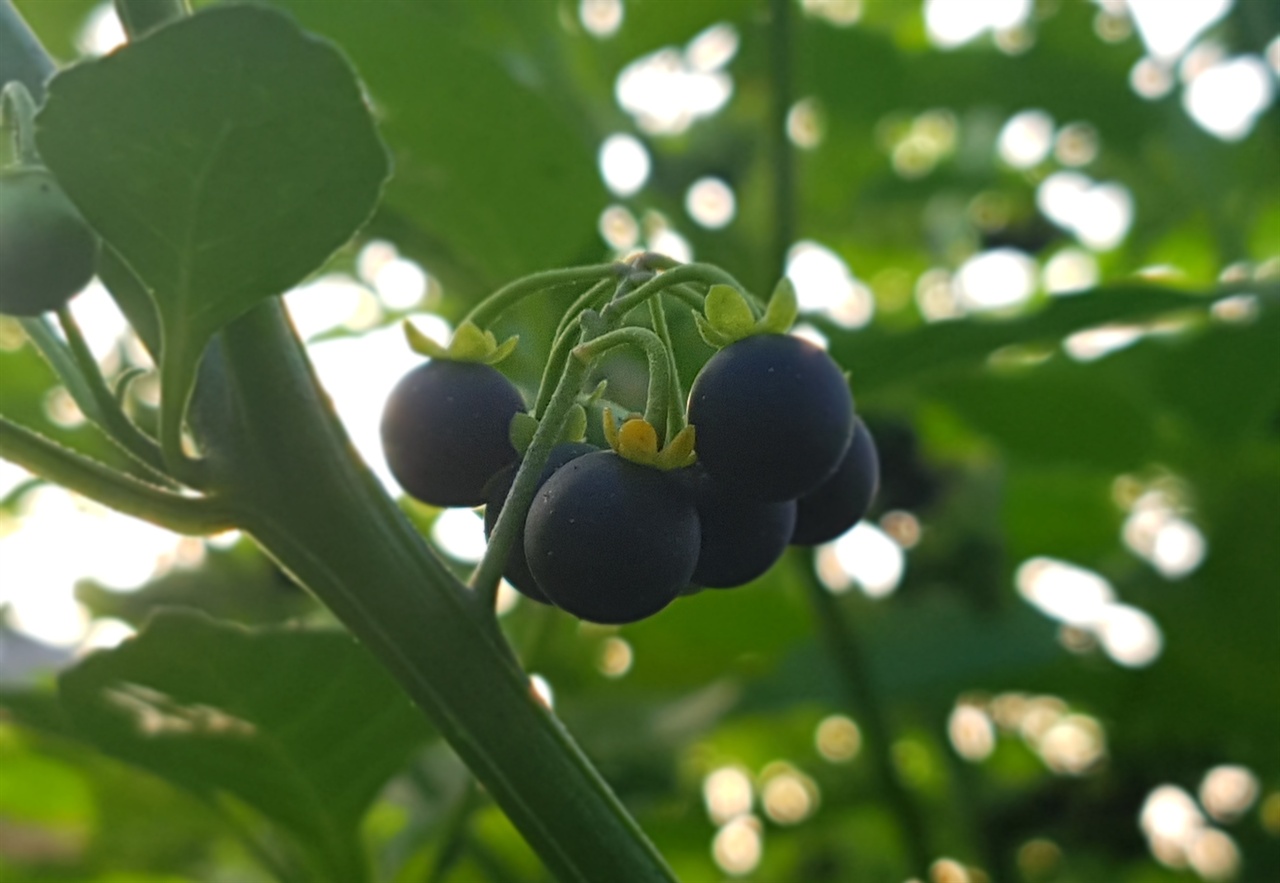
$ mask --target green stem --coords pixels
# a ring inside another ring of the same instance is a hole
[[[608,279],[613,279],[631,271],[626,264],[609,263],[540,272],[526,276],[509,283],[477,304],[463,319],[463,323],[470,322],[483,329],[504,312],[524,298],[547,290],[573,284],[594,283]]]
[[[595,284],[574,301],[560,319],[553,337],[553,341],[558,340],[580,314],[588,309],[600,309],[609,298],[610,290],[614,288],[613,280],[603,279]]]
[[[560,881],[625,883],[673,880],[670,869],[563,727],[531,694],[527,677],[514,662],[504,640],[472,596],[449,572],[363,464],[359,462],[278,302],[258,306],[223,330],[207,357],[193,406],[193,423],[210,458],[215,486],[224,487],[247,511],[245,528],[277,562],[324,602],[400,683]]]
[[[511,546],[517,541],[537,489],[537,481],[553,448],[561,438],[566,418],[588,374],[589,365],[579,360],[570,360],[565,366],[532,440],[521,462],[506,500],[491,533],[484,557],[469,580],[484,610],[493,615],[498,588]]]
[[[130,41],[136,40],[162,25],[186,16],[190,14],[190,8],[186,0],[115,0],[115,10]]]
[[[681,283],[690,282],[701,283],[705,285],[724,284],[730,285],[740,291],[746,290],[733,276],[722,269],[711,264],[691,263],[677,266],[660,274],[633,291],[616,298],[605,309],[602,314],[607,321],[616,321],[624,317],[633,309],[659,293]]]
[[[236,512],[214,497],[188,497],[142,482],[70,450],[20,425],[0,417],[0,456],[43,478],[117,510],[179,533],[193,535],[214,534],[237,526]]]
[[[40,159],[34,138],[36,106],[27,88],[20,81],[6,83],[0,96],[0,127],[9,138],[4,138],[0,146],[0,167],[12,165],[40,165]]]
[[[574,357],[585,365],[589,365],[609,350],[622,345],[633,345],[643,350],[647,357],[649,377],[646,403],[645,418],[655,429],[660,440],[666,438],[666,424],[670,405],[671,385],[671,354],[666,344],[655,332],[645,328],[633,326],[612,330],[588,342],[582,343],[573,350]]]
[[[110,389],[69,308],[65,306],[56,313],[80,379],[92,400],[93,412],[86,411],[120,447],[155,474],[158,480],[167,485],[175,483],[166,471],[163,456],[157,444],[134,425],[122,409],[119,398]],[[188,484],[199,488],[198,476],[193,474]]]
[[[655,297],[649,301],[650,315],[654,331],[666,351],[668,362],[668,396],[666,421],[667,429],[664,441],[669,441],[685,427],[684,394],[679,376],[677,362],[664,307],[661,297]]]
[[[929,847],[922,813],[899,774],[892,755],[892,733],[882,701],[872,676],[868,659],[857,634],[834,597],[816,577],[810,550],[797,548],[793,551],[792,564],[803,573],[815,619],[834,664],[851,713],[862,722],[865,743],[882,798],[895,816],[902,834],[912,875],[924,879],[932,854]]]
[[[791,84],[793,61],[791,0],[770,0],[770,26],[768,30],[770,53],[770,76],[769,141],[773,174],[774,197],[771,252],[773,257],[771,271],[781,276],[785,273],[787,255],[795,236],[797,208],[794,151],[787,132],[787,119],[792,101]]]

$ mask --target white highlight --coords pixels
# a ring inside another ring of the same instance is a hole
[[[1002,129],[998,138],[998,152],[1003,161],[1014,168],[1025,169],[1036,166],[1048,156],[1053,144],[1054,122],[1051,116],[1042,110],[1034,109],[1019,113],[1009,119]]]
[[[1031,0],[926,0],[924,7],[925,24],[929,37],[934,44],[945,49],[955,48],[971,41],[987,31],[1007,30],[1019,27],[1025,22],[1032,9]]]
[[[728,225],[736,215],[736,199],[733,191],[727,183],[718,178],[704,177],[694,182],[687,192],[685,203],[687,212],[700,225],[709,229],[720,229]]]
[[[604,141],[599,152],[599,165],[602,176],[606,184],[613,193],[621,197],[631,196],[640,190],[646,182],[650,173],[651,165],[649,154],[641,142],[633,136],[624,134],[613,134]]]
[[[1118,246],[1127,234],[1133,220],[1134,208],[1128,189],[1117,183],[1096,184],[1085,174],[1063,171],[1051,175],[1042,182],[1037,191],[1037,205],[1047,218],[1073,233],[1083,244],[1097,251],[1106,251]]]
[[[1194,77],[1184,90],[1182,98],[1185,110],[1202,128],[1223,141],[1240,141],[1251,132],[1258,117],[1270,106],[1274,96],[1273,76],[1261,58],[1251,55],[1234,58],[1215,65]]]
[[[450,508],[441,512],[432,525],[431,536],[438,547],[451,558],[464,563],[477,563],[483,557],[486,545],[483,527],[483,519],[472,510],[461,508]]]
[[[1200,33],[1223,17],[1232,6],[1232,0],[1178,0],[1172,3],[1167,0],[1128,0],[1127,8],[1142,39],[1151,55],[1159,59],[1175,59],[1184,53]]]
[[[865,522],[860,522],[834,542],[835,558],[841,568],[870,598],[881,598],[893,593],[899,586],[905,570],[905,556],[902,549],[886,534],[878,528]]]
[[[802,312],[822,311],[845,328],[862,327],[870,321],[874,313],[874,300],[869,289],[854,277],[847,264],[833,251],[815,242],[806,240],[796,243],[789,252],[785,273],[795,287],[799,307]]]
[[[1023,252],[1010,248],[1001,248],[981,253],[970,258],[960,267],[955,278],[955,285],[962,304],[969,309],[976,310],[1008,308],[1022,303],[1035,291],[1038,279],[1038,268],[1034,259]]]

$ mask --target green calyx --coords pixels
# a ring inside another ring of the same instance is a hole
[[[540,423],[538,419],[530,414],[522,412],[514,415],[509,426],[509,440],[522,457],[531,445]],[[580,404],[576,403],[570,407],[565,419],[564,426],[556,442],[580,442],[585,439],[587,420],[586,409]]]
[[[407,320],[403,324],[405,335],[411,349],[415,352],[430,358],[495,365],[511,354],[518,344],[518,336],[512,336],[499,345],[492,331],[481,331],[479,327],[470,321],[465,322],[457,328],[447,346],[443,346],[425,335]]]
[[[757,319],[745,296],[733,286],[722,284],[712,285],[705,299],[704,314],[693,313],[700,336],[710,346],[719,349],[739,340],[759,334],[785,334],[792,327],[798,315],[798,305],[794,287],[790,280],[784,277],[776,286],[766,306],[763,316]]]
[[[603,422],[604,434],[614,452],[625,459],[635,463],[667,471],[691,466],[697,459],[694,449],[695,433],[693,426],[686,426],[664,446],[659,448],[658,435],[652,424],[638,416],[631,416],[619,427],[610,409],[605,409]]]

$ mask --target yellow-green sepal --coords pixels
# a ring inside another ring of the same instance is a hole
[[[603,423],[604,434],[611,448],[621,457],[635,463],[667,471],[691,466],[696,460],[694,427],[686,426],[664,446],[660,448],[657,433],[653,426],[638,415],[631,416],[619,427],[611,409],[605,409]]]
[[[776,285],[766,306],[765,313],[756,326],[756,333],[786,334],[792,328],[798,317],[798,300],[792,280],[784,276]]]
[[[530,414],[523,412],[518,412],[512,418],[508,428],[508,437],[514,449],[522,456],[530,446],[539,426],[539,421]]]
[[[792,327],[798,315],[798,303],[794,287],[790,280],[784,277],[775,288],[762,317],[756,318],[745,296],[730,285],[712,285],[705,300],[704,314],[694,313],[697,330],[705,342],[713,348],[722,348],[741,339],[760,334],[784,334]]]
[[[431,358],[495,365],[510,355],[518,344],[518,336],[512,336],[499,345],[492,331],[482,331],[473,323],[467,321],[456,329],[448,345],[443,346],[420,331],[407,319],[403,324],[405,335],[411,349],[415,352]]]

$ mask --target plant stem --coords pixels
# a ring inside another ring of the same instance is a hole
[[[136,40],[162,25],[190,14],[190,9],[186,0],[115,0],[115,11],[130,41]]]
[[[573,350],[574,357],[587,366],[609,350],[624,345],[633,345],[643,350],[647,357],[649,377],[646,401],[645,420],[655,428],[659,439],[666,439],[666,425],[671,399],[671,355],[667,346],[655,332],[645,328],[633,326],[612,330],[588,342],[582,343]]]
[[[537,481],[553,448],[561,437],[566,418],[588,374],[589,364],[572,358],[565,366],[532,440],[518,468],[511,488],[489,538],[484,556],[471,577],[470,583],[487,615],[493,617],[498,588],[511,546],[517,541],[537,489]]]
[[[793,566],[802,571],[814,617],[833,661],[851,713],[862,722],[865,743],[882,798],[896,818],[904,841],[911,874],[923,879],[931,857],[922,814],[902,779],[892,756],[892,735],[886,713],[857,633],[848,621],[836,600],[819,581],[813,567],[812,554],[808,549],[796,548],[792,556]]]
[[[770,75],[769,140],[772,157],[774,196],[771,255],[771,271],[781,276],[785,274],[787,255],[795,236],[797,205],[795,186],[794,151],[787,132],[787,119],[792,101],[791,84],[793,62],[791,5],[795,0],[769,0],[770,24],[768,36],[770,51]]]
[[[188,497],[139,481],[68,449],[20,425],[0,417],[0,456],[50,481],[117,510],[182,534],[197,535],[217,533],[237,526],[235,510],[213,497]]]
[[[366,467],[359,462],[277,300],[258,306],[223,330],[207,355],[193,407],[193,423],[210,458],[214,485],[224,489],[245,510],[246,529],[282,567],[319,597],[400,683],[555,875],[563,881],[625,883],[673,880],[672,872],[561,724],[532,696],[526,674],[515,663],[490,614],[480,611],[471,593],[450,574]]]
[[[674,349],[661,297],[655,297],[649,301],[650,316],[654,331],[662,343],[667,355],[668,363],[668,397],[666,420],[666,435],[664,441],[669,441],[681,430],[685,427],[684,394],[680,380]]]
[[[470,322],[483,329],[504,312],[524,298],[552,288],[581,283],[594,283],[629,273],[631,268],[625,264],[609,263],[540,272],[526,276],[509,283],[487,297],[473,308],[463,319],[463,323]]]
[[[123,411],[119,400],[109,387],[70,310],[65,306],[57,312],[58,320],[80,378],[92,399],[94,406],[93,418],[113,441],[157,476],[162,483],[172,484],[173,480],[165,470],[164,458],[157,444],[138,429]],[[199,488],[198,480],[189,484]]]
[[[611,321],[619,321],[633,309],[659,293],[680,283],[695,282],[707,285],[720,284],[730,285],[740,291],[746,290],[733,276],[722,269],[710,264],[691,263],[680,265],[665,271],[642,285],[634,291],[620,296],[607,305],[602,313],[605,319]]]

